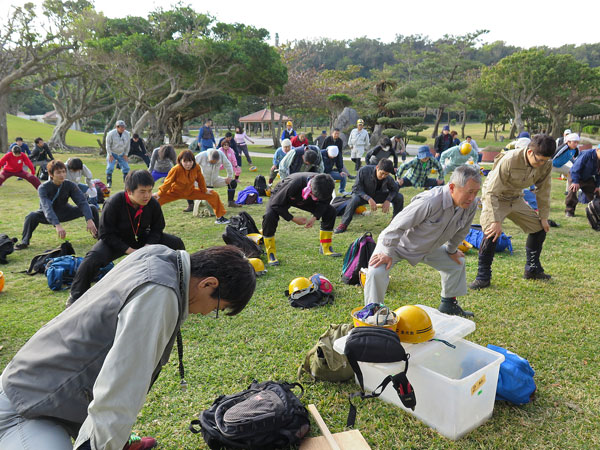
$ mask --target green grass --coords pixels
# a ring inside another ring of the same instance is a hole
[[[600,399],[598,339],[600,328],[598,269],[598,234],[589,228],[580,205],[576,218],[568,221],[563,217],[564,182],[553,181],[551,218],[563,225],[550,231],[541,258],[547,272],[554,276],[549,283],[522,280],[525,235],[509,221],[504,230],[513,237],[514,255],[499,253],[494,262],[492,287],[480,292],[471,292],[461,300],[463,306],[475,312],[477,330],[466,338],[485,347],[488,343],[504,346],[528,359],[536,371],[537,397],[533,403],[519,407],[497,403],[491,420],[456,442],[449,441],[413,417],[379,400],[360,401],[357,425],[373,449],[422,448],[474,449],[505,448],[600,448]],[[332,323],[350,322],[350,309],[363,304],[361,287],[343,285],[339,280],[342,259],[326,258],[318,254],[318,229],[309,230],[281,220],[277,235],[277,246],[281,267],[271,268],[258,280],[256,293],[248,307],[236,317],[191,317],[183,327],[185,364],[189,391],[180,393],[175,354],[150,393],[134,429],[141,434],[157,436],[161,449],[206,449],[203,439],[187,431],[188,422],[218,396],[244,390],[252,380],[295,380],[297,367],[319,336]],[[41,225],[35,232],[29,249],[9,255],[10,264],[0,268],[6,273],[7,284],[0,296],[0,368],[4,367],[19,348],[41,326],[62,311],[68,292],[50,292],[42,275],[31,277],[17,272],[26,269],[33,255],[60,242],[53,227]],[[405,304],[419,303],[435,307],[439,305],[440,276],[425,264],[414,267],[403,261],[394,268],[386,303],[395,308]],[[190,251],[222,244],[222,227],[214,224],[214,219],[199,219],[183,213],[184,200],[165,205],[166,231],[181,236]],[[347,395],[357,390],[355,383],[305,383],[305,404],[314,402],[333,433],[344,430],[348,408]],[[11,178],[0,190],[0,232],[19,237],[24,217],[38,206],[37,195],[28,183]],[[336,297],[334,305],[304,311],[291,308],[283,293],[292,277],[309,276],[318,271],[334,282]],[[379,212],[369,217],[355,217],[348,232],[334,237],[334,248],[343,253],[354,239],[368,229],[376,235],[389,223],[390,217]],[[78,255],[83,255],[94,242],[86,232],[83,218],[64,225]],[[84,161],[98,178],[103,178],[104,160],[83,155]],[[473,280],[477,266],[477,254],[472,251],[467,256],[467,279]],[[260,224],[265,205],[244,207]],[[267,175],[271,160],[255,158],[260,173]],[[241,185],[250,184],[256,173],[248,172],[245,162]],[[420,191],[410,188],[401,190],[407,200]],[[117,171],[115,191],[123,186]],[[312,435],[320,434],[315,426]]]
[[[21,136],[33,151],[33,141],[38,137],[42,137],[45,141],[49,141],[55,126],[22,118],[9,114],[7,116],[8,136],[10,141],[13,142],[15,137]],[[68,130],[66,137],[66,143],[71,146],[78,147],[90,147],[99,148],[98,144],[96,140],[101,137],[92,134],[74,130]]]

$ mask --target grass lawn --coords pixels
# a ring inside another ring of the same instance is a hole
[[[504,230],[513,237],[514,254],[502,253],[495,258],[492,287],[480,292],[470,292],[460,303],[476,313],[477,330],[466,338],[485,347],[488,343],[504,346],[528,359],[536,371],[537,395],[535,402],[519,407],[498,403],[490,420],[455,443],[448,440],[405,412],[378,400],[360,401],[357,425],[373,449],[424,448],[472,449],[493,448],[600,448],[600,398],[598,337],[600,333],[598,266],[598,234],[589,227],[580,205],[575,219],[564,219],[564,182],[553,181],[551,218],[563,225],[550,231],[541,257],[546,271],[554,276],[548,283],[522,280],[525,235],[509,221]],[[295,380],[297,367],[329,323],[350,322],[350,310],[363,302],[361,287],[343,285],[339,280],[342,260],[318,255],[318,229],[306,229],[281,220],[276,237],[280,267],[268,269],[268,273],[258,280],[256,293],[248,307],[236,317],[190,317],[183,327],[185,365],[189,386],[187,392],[180,392],[176,352],[149,394],[134,429],[141,434],[156,436],[164,450],[207,448],[201,438],[188,432],[189,421],[220,395],[244,390],[253,380]],[[35,231],[29,249],[9,255],[10,264],[0,267],[5,272],[6,286],[0,296],[0,369],[4,366],[35,331],[62,311],[68,292],[50,292],[42,275],[31,277],[21,273],[36,253],[61,243],[52,227],[42,225]],[[392,308],[417,303],[438,307],[441,277],[426,265],[411,266],[403,261],[392,270],[387,302]],[[184,200],[165,205],[166,231],[181,236],[190,252],[222,243],[223,226],[214,225],[214,219],[199,219],[183,213]],[[332,433],[344,430],[348,408],[347,395],[357,390],[356,383],[305,383],[304,404],[315,403]],[[37,194],[28,183],[11,178],[0,190],[0,232],[20,237],[24,216],[38,206]],[[310,275],[320,271],[335,284],[335,304],[311,310],[292,309],[283,293],[292,278]],[[346,233],[334,236],[334,248],[341,252],[364,231],[372,231],[376,237],[392,218],[379,212],[372,216],[356,217]],[[95,241],[86,233],[83,218],[64,225],[78,255],[84,255]],[[104,159],[81,155],[96,177],[104,179]],[[467,280],[474,280],[478,255],[472,251],[467,256]],[[244,207],[260,225],[264,205]],[[270,159],[255,158],[260,173],[268,175]],[[251,184],[256,173],[248,172],[245,161],[241,185]],[[420,191],[413,188],[402,189],[406,201]],[[116,172],[114,191],[122,189],[122,181]],[[315,425],[312,435],[320,434]]]
[[[42,137],[45,141],[49,141],[55,126],[22,118],[10,114],[7,115],[8,137],[10,142],[14,142],[15,137],[19,136],[23,138],[28,145],[32,151],[34,147],[34,140],[38,137]],[[66,137],[66,144],[77,147],[99,147],[96,139],[101,138],[101,135],[97,136],[92,134],[74,130],[68,130]]]

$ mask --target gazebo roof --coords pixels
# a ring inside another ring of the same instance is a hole
[[[239,120],[239,122],[271,122],[271,111],[268,109],[263,109],[261,110],[242,117]],[[291,120],[287,116],[274,112],[274,118],[275,122]]]

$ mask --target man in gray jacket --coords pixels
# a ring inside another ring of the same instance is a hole
[[[107,162],[106,174],[107,176],[107,184],[109,188],[112,186],[112,175],[116,164],[118,163],[122,171],[124,180],[130,169],[128,163],[128,156],[130,148],[130,134],[126,129],[125,121],[119,120],[116,123],[116,128],[110,131],[107,135],[106,140]]]
[[[0,377],[0,448],[14,450],[37,449],[65,450],[69,449],[138,450],[156,447],[156,440],[149,438],[133,440],[129,436],[150,388],[167,362],[176,338],[181,345],[179,330],[189,313],[207,315],[227,308],[232,316],[244,309],[254,292],[256,283],[254,269],[238,248],[230,246],[213,247],[193,254],[159,245],[150,245],[131,253],[75,303],[39,330],[16,354]],[[185,383],[180,348],[180,371],[182,387]]]
[[[467,165],[457,168],[453,173],[448,185],[436,187],[415,196],[409,206],[399,213],[379,236],[376,247],[370,260],[364,291],[365,304],[373,302],[382,303],[389,283],[389,271],[401,259],[405,259],[413,266],[422,262],[440,271],[442,285],[440,311],[447,314],[473,317],[473,312],[462,310],[455,297],[465,295],[467,291],[464,255],[457,247],[467,235],[477,209],[476,197],[481,185],[479,170]]]

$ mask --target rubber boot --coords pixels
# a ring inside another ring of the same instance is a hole
[[[227,190],[228,200],[228,205],[229,207],[238,208],[242,206],[238,204],[234,201],[235,189],[229,189]]]
[[[341,256],[341,254],[333,251],[331,243],[332,243],[332,239],[333,231],[328,231],[320,230],[320,253],[326,256],[337,257]]]
[[[491,267],[495,253],[496,243],[492,238],[484,238],[481,244],[479,251],[478,270],[476,278],[470,285],[470,289],[477,290],[489,287],[491,283],[491,278],[492,272]]]
[[[474,317],[474,313],[470,311],[463,310],[458,303],[456,297],[450,298],[441,297],[441,302],[438,310],[443,313],[450,315],[457,315],[465,317]]]
[[[106,177],[107,183],[106,183],[108,188],[111,188],[112,186],[112,174],[107,174]]]
[[[279,262],[276,256],[276,249],[275,240],[274,236],[272,237],[265,237],[263,238],[267,255],[268,265],[273,266],[278,266]]]
[[[526,243],[526,263],[524,273],[524,279],[549,280],[551,276],[545,273],[539,258],[541,253],[544,240],[545,240],[546,234],[544,230],[540,230],[539,232],[529,234]]]

